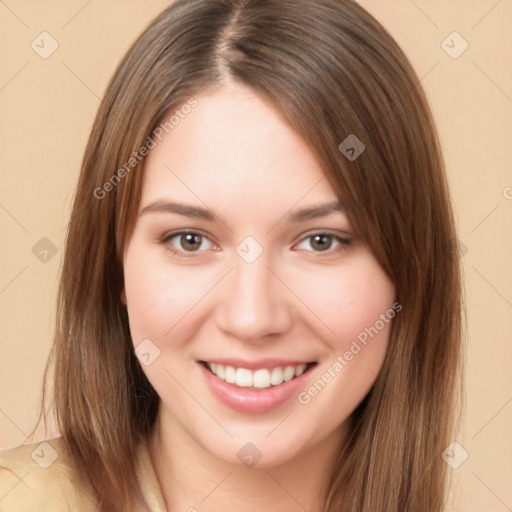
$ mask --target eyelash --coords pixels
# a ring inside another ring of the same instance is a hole
[[[315,253],[321,257],[329,256],[343,251],[351,244],[351,240],[349,238],[345,238],[338,233],[328,230],[318,231],[304,235],[298,243],[301,243],[316,236],[327,236],[332,238],[334,242],[338,242],[337,248],[331,249],[331,248],[321,251],[308,250],[307,252],[311,252]],[[172,253],[178,257],[187,258],[193,257],[202,251],[186,251],[177,249],[169,242],[173,239],[185,235],[198,235],[212,243],[213,243],[205,233],[197,230],[183,230],[179,231],[166,233],[157,239],[161,244],[165,244]]]

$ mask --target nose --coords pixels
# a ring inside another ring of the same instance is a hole
[[[226,334],[239,340],[254,343],[260,343],[276,335],[282,334],[291,329],[293,318],[288,296],[284,287],[268,268],[266,260],[263,255],[251,264],[236,256],[234,267],[227,277],[223,292],[217,311],[217,326]]]

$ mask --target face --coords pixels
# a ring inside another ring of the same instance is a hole
[[[274,105],[242,86],[231,86],[197,98],[197,105],[150,153],[146,161],[139,215],[124,255],[125,297],[133,342],[147,378],[160,396],[160,422],[223,461],[238,464],[256,448],[261,453],[260,466],[270,466],[286,462],[341,435],[351,414],[373,385],[385,356],[394,309],[394,287],[349,222],[316,158]]]

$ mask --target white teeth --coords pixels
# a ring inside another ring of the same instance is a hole
[[[234,384],[236,381],[236,373],[235,369],[231,366],[227,366],[225,369],[225,378],[224,380],[229,383]]]
[[[255,371],[253,375],[253,386],[257,388],[266,388],[270,387],[271,382],[270,379],[270,374],[269,370],[265,369],[260,369],[256,371]]]
[[[297,377],[304,373],[305,370],[307,366],[306,364],[302,364],[302,365],[297,366],[295,370],[295,376]]]
[[[224,366],[220,364],[212,363],[207,364],[210,371],[220,379],[240,387],[253,387],[259,389],[265,389],[270,387],[279,385],[303,374],[307,367],[306,363],[295,366],[277,367],[271,370],[263,368],[253,371],[243,368],[235,368],[231,366]]]
[[[291,366],[287,366],[284,371],[283,374],[284,381],[288,381],[292,379],[294,377],[295,373],[295,367]]]
[[[252,373],[250,370],[242,368],[238,368],[236,371],[236,385],[240,387],[252,387],[253,383],[253,378]]]
[[[280,368],[274,368],[272,371],[270,379],[272,385],[277,385],[281,384],[284,380],[283,375],[283,370]]]

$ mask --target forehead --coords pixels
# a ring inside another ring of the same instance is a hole
[[[202,201],[212,208],[243,210],[254,208],[276,211],[280,209],[289,209],[303,199],[309,203],[335,199],[336,195],[325,176],[319,163],[302,138],[293,129],[278,108],[249,89],[241,86],[229,86],[210,94],[196,96],[197,105],[165,136],[149,154],[145,164],[141,208],[150,202],[166,197],[195,202]]]

